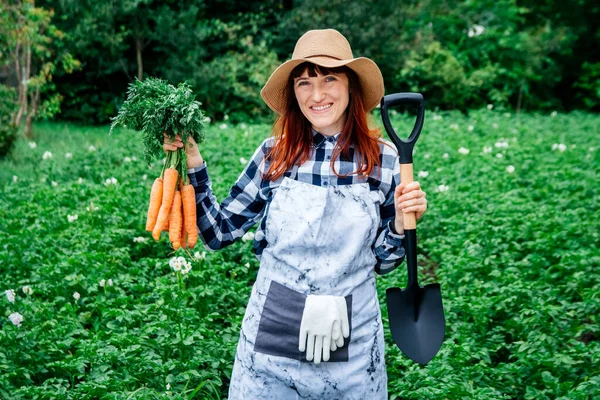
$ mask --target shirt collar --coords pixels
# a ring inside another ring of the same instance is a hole
[[[339,132],[331,136],[327,136],[320,133],[313,129],[312,128],[314,148],[318,148],[324,145],[326,141],[335,144],[341,134],[341,132]]]

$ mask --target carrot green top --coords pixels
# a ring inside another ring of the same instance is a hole
[[[142,81],[136,79],[135,83],[130,84],[127,98],[120,109],[117,116],[113,118],[110,133],[118,126],[129,128],[143,132],[144,153],[146,161],[150,164],[152,157],[162,157],[163,151],[164,133],[172,138],[179,133],[184,144],[191,135],[198,144],[204,140],[204,115],[201,108],[201,103],[196,101],[189,84],[181,83],[176,87],[163,80],[149,77]],[[183,150],[180,161],[185,165],[186,154]]]

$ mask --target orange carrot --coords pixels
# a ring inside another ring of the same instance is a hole
[[[166,229],[169,215],[173,201],[178,180],[178,173],[176,169],[172,168],[168,168],[164,171],[163,184],[163,191],[162,202],[156,224],[153,230],[152,235],[155,240],[159,240],[161,231]]]
[[[180,191],[176,191],[174,197],[173,202],[170,213],[169,220],[169,238],[172,244],[174,249],[177,250],[181,245],[180,241],[181,239],[181,235],[182,225],[181,220],[182,216],[181,193]]]
[[[163,179],[159,177],[160,178],[156,178],[152,186],[150,197],[150,202],[147,215],[146,227],[146,231],[152,232],[155,226],[161,204],[162,197],[163,193]]]
[[[195,192],[193,186],[188,184],[182,186],[182,198],[183,208],[185,227],[186,232],[188,236],[188,243],[189,248],[193,248],[198,240],[197,222],[196,215],[196,209]]]
[[[185,227],[185,220],[183,210],[182,211],[182,219],[180,237],[181,237],[180,241],[181,243],[181,247],[185,249],[187,248],[187,241]]]

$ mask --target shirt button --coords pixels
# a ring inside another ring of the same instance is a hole
[[[328,181],[324,181],[322,182],[323,186],[328,186],[329,181],[328,183]]]
[[[326,157],[326,160],[330,160],[331,158],[330,154],[329,156],[328,154]]]

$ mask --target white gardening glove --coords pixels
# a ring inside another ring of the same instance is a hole
[[[315,364],[320,364],[321,358],[325,361],[329,360],[332,347],[332,339],[337,349],[341,337],[341,345],[343,345],[343,335],[348,338],[349,332],[349,327],[345,299],[339,296],[321,295],[309,295],[306,300],[301,323],[299,341],[299,349],[301,352],[306,350],[306,360],[311,361],[314,359]],[[335,332],[333,327],[337,325]]]
[[[346,300],[342,297],[336,296],[336,304],[339,313],[341,317],[341,322],[335,321],[333,325],[332,330],[331,351],[335,351],[339,348],[343,347],[344,343],[344,339],[349,336],[349,325],[347,307]]]

